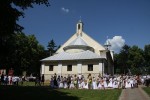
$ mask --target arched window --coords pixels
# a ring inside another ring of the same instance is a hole
[[[80,24],[78,24],[78,31],[80,28]]]

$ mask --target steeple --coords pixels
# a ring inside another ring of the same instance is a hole
[[[105,44],[104,45],[107,51],[108,50],[109,50],[111,46],[111,44],[108,38],[108,37],[107,35],[107,39]]]
[[[79,35],[82,36],[83,26],[83,22],[81,20],[81,18],[77,24],[76,29],[76,33],[78,37]]]

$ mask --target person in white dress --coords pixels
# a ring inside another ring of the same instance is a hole
[[[78,81],[78,89],[81,89],[81,82],[83,81],[78,79],[77,83]]]
[[[67,82],[67,78],[65,76],[63,80],[65,90],[67,88],[68,88]]]
[[[105,88],[109,87],[108,86],[107,82],[106,81],[106,77],[104,77],[103,82]]]
[[[97,82],[94,76],[93,79],[92,85],[93,89],[97,89],[98,87],[97,86]]]
[[[53,76],[50,81],[50,87],[53,88],[54,88],[54,81]]]
[[[100,77],[97,81],[98,81],[98,89],[102,89],[101,81]]]
[[[60,81],[59,88],[64,88],[63,81],[63,77],[61,75]]]
[[[74,89],[75,88],[74,83],[74,79],[75,78],[71,77],[71,83],[69,88],[72,89]]]
[[[118,83],[116,78],[114,78],[113,81],[113,87],[114,89],[118,88]]]
[[[109,80],[108,87],[111,88],[113,87],[113,79],[111,77]]]
[[[85,85],[85,82],[82,80],[80,80],[80,89],[84,89]]]
[[[126,83],[125,88],[131,88],[130,77],[127,77],[126,79]]]
[[[88,83],[86,79],[84,82],[84,84],[83,88],[85,89],[89,89]]]
[[[134,88],[134,79],[132,78],[130,78],[130,82],[131,88]]]

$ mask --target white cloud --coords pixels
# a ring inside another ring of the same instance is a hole
[[[65,13],[69,13],[69,9],[62,7],[61,10]]]
[[[111,45],[110,49],[117,53],[119,52],[121,48],[125,45],[125,41],[122,36],[115,36],[111,39],[107,39],[106,41],[109,41]]]

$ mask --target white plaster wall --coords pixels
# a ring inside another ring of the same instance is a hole
[[[53,74],[58,72],[58,64],[56,63],[52,63],[48,62],[50,63],[45,63],[45,72],[43,73],[48,74]],[[49,71],[49,65],[54,65],[53,70],[54,71]]]
[[[88,74],[91,73],[93,77],[94,76],[97,77],[99,73],[100,74],[102,75],[102,63],[99,61],[89,60],[87,61],[83,61],[81,62],[80,60],[80,63],[77,61],[66,61],[62,63],[62,66],[61,75],[66,76],[69,74],[72,75],[76,75],[74,74],[78,75],[79,71],[78,65],[79,63],[81,67],[81,74],[85,75],[86,78]],[[52,75],[54,75],[55,72],[58,76],[59,75],[58,70],[58,64],[56,63],[45,63],[45,79],[48,80],[49,80]],[[88,71],[88,64],[93,64],[93,71]],[[67,65],[72,65],[72,71],[67,71]],[[49,71],[49,65],[54,65],[54,69],[53,71]]]

